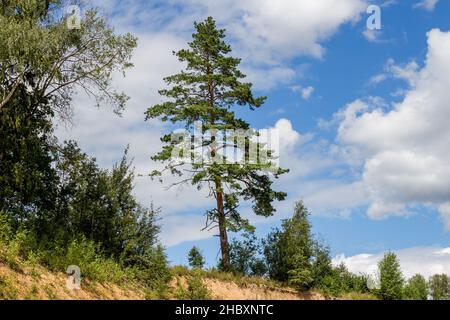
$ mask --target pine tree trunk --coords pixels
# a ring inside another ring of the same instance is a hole
[[[216,195],[218,215],[219,231],[220,243],[222,258],[222,264],[224,271],[230,271],[231,269],[230,259],[228,238],[226,224],[226,220],[224,208],[224,203],[223,198],[222,187],[220,179],[216,179]]]

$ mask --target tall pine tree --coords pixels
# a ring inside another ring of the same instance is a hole
[[[149,108],[146,114],[148,118],[160,118],[163,122],[182,123],[189,132],[197,122],[202,122],[202,133],[231,130],[250,130],[250,134],[240,149],[246,160],[257,133],[249,129],[249,124],[243,120],[236,117],[231,108],[238,106],[247,106],[252,110],[259,108],[265,102],[265,97],[253,97],[252,84],[241,82],[245,76],[238,68],[240,60],[229,55],[231,48],[224,40],[225,30],[218,29],[213,18],[209,17],[203,22],[194,24],[196,31],[193,35],[193,41],[189,43],[189,48],[175,53],[179,60],[187,65],[186,69],[180,73],[164,79],[170,88],[160,91],[161,95],[166,97],[167,101]],[[207,148],[210,158],[223,160],[210,163],[186,161],[176,161],[172,156],[173,152],[182,142],[172,140],[172,135],[168,134],[161,139],[165,144],[162,151],[152,159],[166,163],[165,169],[175,174],[186,174],[190,176],[182,181],[191,183],[199,188],[205,186],[209,188],[216,201],[216,208],[207,211],[206,229],[218,227],[219,231],[223,268],[229,271],[230,265],[228,231],[237,231],[250,228],[247,220],[243,219],[237,211],[240,199],[252,201],[255,214],[262,216],[272,216],[275,210],[272,204],[274,200],[285,200],[286,193],[273,191],[271,177],[264,171],[273,168],[273,153],[269,151],[255,163],[229,163],[225,158],[222,147],[217,143],[216,136],[202,143],[202,148]],[[275,178],[288,171],[277,167],[272,173]],[[151,174],[157,176],[163,173],[156,171]]]

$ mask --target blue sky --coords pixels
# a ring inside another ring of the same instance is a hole
[[[263,236],[291,214],[295,200],[304,200],[311,210],[314,229],[330,246],[336,262],[344,261],[352,271],[371,271],[383,252],[390,250],[398,252],[406,273],[450,272],[450,151],[450,128],[445,121],[450,115],[448,86],[450,82],[450,1],[422,0],[407,1],[323,0],[288,1],[250,0],[245,2],[234,0],[107,1],[97,0],[96,4],[119,32],[131,32],[139,36],[139,45],[134,58],[135,67],[124,80],[118,75],[115,83],[130,95],[129,107],[120,119],[107,108],[95,109],[92,102],[80,92],[74,101],[75,121],[72,127],[59,126],[58,133],[61,138],[74,138],[106,168],[119,159],[125,146],[129,143],[138,174],[146,174],[157,166],[149,159],[159,148],[158,136],[170,129],[158,121],[144,122],[145,108],[161,101],[156,91],[164,86],[162,78],[182,69],[170,52],[185,47],[193,30],[192,23],[211,15],[227,30],[235,54],[242,57],[242,67],[258,93],[269,97],[265,106],[256,112],[238,111],[255,128],[277,127],[282,133],[281,165],[291,169],[290,175],[276,182],[276,188],[289,192],[288,200],[277,205],[278,213],[270,219],[254,218],[248,205],[242,205],[242,211],[256,226],[258,235]],[[186,263],[186,252],[194,245],[201,248],[210,265],[214,265],[218,257],[218,240],[211,234],[201,232],[204,210],[212,205],[212,200],[188,187],[168,191],[156,181],[140,176],[136,182],[136,194],[143,203],[161,207],[163,229],[161,237],[173,264]],[[382,30],[368,31],[366,10],[371,3],[381,6]]]

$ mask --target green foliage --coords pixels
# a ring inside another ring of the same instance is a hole
[[[405,299],[414,300],[428,300],[428,285],[426,280],[422,275],[418,274],[416,274],[408,280],[407,284],[405,285],[404,292],[404,297]]]
[[[97,243],[101,243],[105,254],[121,260],[125,265],[137,265],[142,263],[142,257],[148,249],[152,248],[156,245],[159,228],[156,223],[158,211],[152,208],[148,210],[139,205],[134,196],[133,191],[134,172],[127,160],[127,150],[120,164],[115,165],[111,171],[100,169],[95,160],[90,158],[79,149],[73,142],[69,142],[60,152],[57,164],[58,175],[60,178],[59,217],[54,220],[54,226],[60,225],[66,235],[70,238],[81,235]]]
[[[313,255],[311,269],[312,267],[312,276],[314,280],[313,287],[319,288],[323,286],[323,279],[332,274],[333,271],[331,258],[330,251],[329,247],[317,240],[313,241]]]
[[[60,267],[66,268],[70,265],[75,265],[80,267],[82,277],[86,277],[90,279],[102,282],[110,281],[116,283],[126,278],[126,274],[119,264],[110,259],[105,259],[100,246],[92,241],[81,238],[82,239],[72,241],[68,247],[65,259],[65,265]]]
[[[1,244],[0,251],[0,261],[4,261],[8,266],[14,270],[18,271],[22,270],[24,266],[24,262],[30,258],[35,260],[35,256],[33,255],[36,245],[36,240],[35,236],[32,232],[22,229],[17,232],[10,240]]]
[[[398,300],[402,299],[403,293],[403,285],[404,281],[401,270],[399,261],[397,257],[394,253],[390,252],[385,254],[383,259],[379,262],[378,266],[380,278],[380,285],[379,294],[382,299],[387,300]]]
[[[242,240],[234,239],[233,240],[230,245],[230,256],[232,271],[242,275],[249,276],[263,276],[267,273],[267,269],[264,261],[260,258],[261,248],[260,244],[258,240],[253,232],[247,232],[243,234]]]
[[[200,251],[197,247],[194,246],[189,252],[188,254],[188,258],[189,264],[191,267],[192,268],[203,269],[204,263],[204,259]]]
[[[54,160],[58,147],[54,138],[52,120],[56,113],[69,121],[70,113],[70,104],[73,91],[77,86],[86,90],[98,100],[107,100],[118,109],[122,109],[127,98],[121,93],[115,92],[111,85],[112,71],[128,69],[132,51],[137,42],[131,35],[117,36],[94,11],[88,10],[83,19],[81,30],[67,30],[65,17],[57,17],[57,12],[62,12],[66,1],[16,0],[8,0],[0,5],[0,98],[0,192],[0,207],[10,218],[14,231],[25,224],[30,228],[38,228],[41,234],[49,234],[47,228],[55,223],[58,191],[58,178],[54,169]]]
[[[9,217],[2,211],[0,211],[0,245],[9,242],[13,234],[12,233],[12,229],[9,221]]]
[[[212,300],[212,295],[210,291],[207,286],[203,283],[202,274],[199,270],[194,270],[191,275],[186,278],[187,287],[183,285],[179,278],[178,281],[177,290],[175,295],[177,299],[182,300]]]
[[[311,287],[314,281],[312,265],[313,253],[313,241],[311,233],[311,226],[309,220],[309,212],[302,202],[296,204],[293,217],[283,221],[281,230],[276,230],[269,234],[265,244],[264,253],[268,264],[269,274],[271,278],[281,282],[290,282],[300,290],[306,290]]]
[[[329,247],[312,235],[309,219],[310,213],[302,202],[297,202],[292,218],[283,221],[281,229],[276,229],[268,235],[263,242],[265,261],[270,279],[295,286],[300,291],[304,291],[315,288],[328,295],[335,296],[341,296],[352,293],[368,294],[367,279],[366,275],[357,275],[350,273],[344,264],[334,268],[332,264]]]
[[[172,278],[172,274],[169,268],[168,263],[167,256],[162,246],[160,244],[155,248],[147,250],[142,260],[143,263],[137,267],[137,271],[138,279],[144,282],[146,286],[155,292],[159,297],[163,297],[168,289],[168,284]]]
[[[41,103],[23,87],[19,87],[14,98],[9,104],[7,108],[0,109],[0,210],[6,213],[14,231],[18,229],[20,224],[26,223],[30,225],[35,225],[36,219],[54,209],[56,201],[56,185],[57,177],[52,167],[53,155],[52,151],[54,143],[52,135],[52,126],[51,121],[52,113],[48,104]]]
[[[32,87],[32,96],[51,102],[53,110],[67,116],[73,91],[78,88],[84,90],[100,102],[106,102],[117,110],[122,109],[127,98],[123,93],[116,92],[111,84],[113,71],[123,72],[131,66],[130,61],[132,52],[136,45],[136,39],[129,34],[118,36],[94,10],[87,8],[81,22],[81,29],[67,29],[66,18],[61,13],[70,0],[7,0],[0,5],[0,69],[0,109],[10,108],[10,102],[14,100],[19,87]]]
[[[432,276],[429,280],[429,286],[430,294],[433,300],[450,300],[450,281],[449,277],[445,274],[437,274]]]
[[[331,269],[331,272],[322,278],[319,278],[319,283],[315,286],[326,294],[337,297],[341,297],[350,294],[368,294],[370,290],[367,286],[368,277],[364,275],[356,275],[348,271],[347,267],[343,264]]]
[[[157,220],[158,210],[142,207],[136,200],[133,193],[134,172],[125,154],[121,162],[109,170],[100,169],[95,160],[83,153],[74,142],[59,144],[53,133],[53,122],[56,114],[64,120],[70,120],[72,95],[75,89],[83,90],[96,99],[97,104],[106,103],[117,112],[123,110],[127,96],[115,90],[111,84],[113,72],[125,72],[131,65],[130,60],[137,41],[131,34],[118,35],[96,11],[87,8],[81,22],[81,29],[69,30],[61,14],[69,0],[7,0],[0,3],[0,118],[0,259],[16,270],[35,266],[40,263],[54,270],[63,271],[71,264],[80,266],[83,276],[100,281],[120,281],[133,278],[143,282],[150,288],[163,288],[170,279],[167,260],[162,247],[158,247],[157,235],[159,231]]]
[[[240,81],[246,76],[238,69],[241,60],[230,56],[231,48],[225,41],[225,30],[218,29],[213,18],[209,17],[203,22],[194,24],[196,31],[193,35],[193,40],[188,44],[190,48],[178,51],[176,55],[181,62],[185,63],[186,69],[180,73],[164,78],[169,88],[159,91],[168,100],[149,108],[146,113],[148,119],[155,118],[183,125],[189,131],[197,121],[202,123],[202,135],[208,130],[222,131],[229,130],[249,130],[249,124],[243,120],[236,117],[232,107],[247,106],[252,110],[260,107],[264,103],[265,97],[253,97],[252,84]],[[172,141],[171,135],[168,134],[161,139],[165,144],[161,152],[154,156],[153,160],[167,163],[164,170],[152,172],[152,176],[162,176],[163,171],[168,171],[175,175],[190,174],[182,180],[199,188],[206,187],[210,189],[210,194],[216,198],[216,208],[206,211],[207,219],[206,229],[219,227],[223,265],[226,270],[230,268],[229,248],[227,231],[249,230],[250,225],[237,211],[240,200],[252,200],[255,214],[267,217],[274,214],[273,200],[285,200],[286,194],[272,190],[272,181],[264,171],[272,168],[273,155],[268,151],[268,159],[259,159],[258,164],[228,162],[215,134],[211,139],[202,142],[201,150],[192,150],[197,155],[207,149],[210,159],[218,159],[209,163],[192,163],[185,159],[172,159],[172,154],[182,146],[184,142],[180,140]],[[249,153],[249,146],[256,134],[250,129],[248,139],[239,147],[247,160]],[[278,168],[273,171],[275,178],[288,171]],[[180,170],[188,166],[191,170]],[[258,144],[260,148],[264,148],[263,144]],[[234,142],[227,142],[235,146]]]
[[[14,300],[17,298],[18,292],[17,288],[14,285],[10,279],[5,276],[1,275],[0,276],[0,299],[3,300]]]
[[[190,274],[191,270],[186,266],[182,265],[176,265],[171,268],[171,271],[174,276],[177,276],[182,277]]]

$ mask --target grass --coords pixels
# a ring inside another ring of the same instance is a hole
[[[372,294],[367,293],[351,292],[349,293],[347,293],[341,296],[339,299],[346,300],[379,300],[378,297]]]
[[[185,266],[175,266],[171,269],[174,276],[179,276],[183,277],[192,276],[194,272],[200,272],[203,277],[210,279],[214,279],[223,282],[232,282],[236,284],[240,287],[246,287],[252,285],[263,286],[273,288],[288,288],[283,284],[266,278],[258,277],[249,277],[229,272],[223,272],[219,270],[214,268],[206,270],[191,270]]]
[[[177,278],[177,285],[176,289],[174,293],[174,297],[179,300],[211,300],[213,296],[212,292],[208,288],[205,284],[203,280],[203,276],[201,270],[193,270],[185,279]]]
[[[58,295],[57,297],[56,291],[51,285],[47,284],[46,283],[43,287],[43,289],[47,296],[49,300],[58,300]]]
[[[0,275],[0,299],[7,300],[13,300],[17,299],[18,294],[18,290],[17,289],[9,278],[3,275]]]

